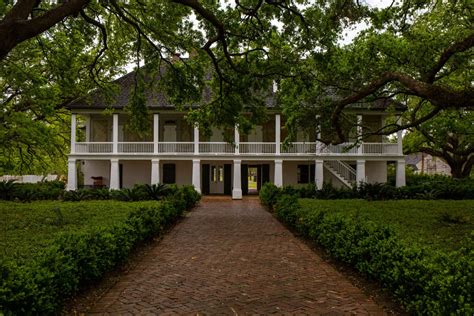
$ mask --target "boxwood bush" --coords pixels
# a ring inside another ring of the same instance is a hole
[[[322,246],[334,257],[353,266],[368,277],[380,281],[382,285],[390,289],[408,311],[416,314],[437,315],[472,315],[474,311],[473,299],[474,287],[474,248],[471,242],[459,250],[447,253],[410,244],[399,238],[393,230],[385,226],[376,224],[368,220],[364,220],[356,215],[352,216],[322,209],[304,209],[299,205],[298,198],[294,195],[280,194],[276,199],[274,210],[277,217],[307,238],[316,242]],[[262,203],[266,204],[268,200],[264,201],[263,196]]]
[[[397,188],[389,184],[377,183],[362,183],[358,186],[350,188],[335,188],[329,183],[324,183],[322,189],[318,190],[314,184],[287,186],[280,188],[269,182],[265,183],[260,192],[260,196],[263,204],[270,207],[276,202],[275,197],[275,193],[280,193],[294,195],[300,198],[331,199],[355,199],[378,200],[411,199],[426,199],[430,200],[437,199],[449,199],[453,200],[474,199],[474,181],[467,180],[459,181],[454,180],[440,181],[440,179],[445,180],[450,178],[444,177],[433,177],[434,181],[422,182],[420,181],[413,185]]]
[[[57,313],[64,299],[74,294],[83,286],[101,278],[105,272],[112,269],[124,261],[134,246],[143,241],[163,233],[164,229],[178,219],[186,209],[195,205],[201,197],[190,186],[175,190],[175,194],[159,202],[154,206],[137,208],[129,214],[126,220],[105,228],[85,229],[61,234],[46,248],[33,259],[21,263],[12,259],[0,259],[0,314],[12,315],[23,314],[53,314]]]

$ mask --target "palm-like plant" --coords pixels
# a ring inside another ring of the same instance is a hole
[[[164,184],[152,184],[154,185],[144,184],[144,189],[147,195],[148,199],[155,200],[159,200],[163,198],[164,197],[168,196],[171,191],[168,185]]]
[[[0,199],[3,200],[12,200],[14,197],[14,193],[16,188],[16,184],[15,181],[17,180],[3,180],[5,181],[0,181]]]

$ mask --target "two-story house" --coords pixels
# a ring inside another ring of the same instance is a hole
[[[146,92],[147,106],[152,116],[147,127],[150,133],[140,137],[127,129],[128,117],[124,109],[128,102],[134,75],[128,74],[117,80],[121,90],[113,104],[107,104],[102,97],[100,91],[96,91],[86,98],[81,98],[69,104],[72,115],[71,130],[71,150],[68,162],[68,190],[75,190],[78,186],[78,173],[85,186],[103,186],[113,189],[131,187],[136,184],[175,183],[179,185],[193,185],[200,193],[230,195],[235,199],[241,199],[243,195],[257,193],[263,183],[269,181],[279,186],[313,182],[320,188],[326,180],[336,186],[348,186],[362,182],[387,182],[387,162],[395,162],[397,167],[397,186],[405,186],[405,161],[402,151],[402,138],[400,132],[396,143],[385,142],[381,136],[372,136],[359,146],[347,148],[351,144],[325,145],[316,141],[317,135],[306,137],[300,134],[290,146],[284,146],[281,141],[286,137],[283,127],[285,119],[274,104],[269,104],[268,111],[270,119],[266,123],[257,126],[247,135],[240,134],[237,128],[230,132],[234,134],[234,144],[225,142],[222,130],[214,129],[211,137],[204,137],[197,126],[190,125],[185,118],[186,113],[178,111],[160,93]],[[387,114],[382,105],[354,109],[362,126],[380,127]],[[78,116],[84,128],[78,133]]]

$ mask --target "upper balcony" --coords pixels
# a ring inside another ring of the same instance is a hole
[[[350,143],[346,143],[326,146],[315,142],[295,142],[287,147],[280,143],[278,152],[276,143],[262,142],[247,142],[236,144],[232,144],[224,142],[201,142],[197,143],[198,150],[195,150],[196,146],[195,142],[158,142],[156,150],[154,142],[117,142],[117,151],[114,151],[114,142],[76,142],[72,154],[139,154],[162,155],[203,155],[207,156],[237,154],[242,155],[282,155],[333,156],[352,156],[356,155],[371,156],[375,156],[386,155],[390,156],[399,155],[398,147],[398,143],[362,143],[360,147],[355,147]],[[321,151],[315,150],[319,144]]]
[[[279,114],[275,114],[275,120],[256,127],[249,135],[240,135],[238,129],[234,129],[234,144],[224,141],[223,132],[219,130],[213,130],[212,136],[205,136],[200,133],[199,128],[190,126],[181,114],[161,114],[155,113],[149,127],[149,134],[139,136],[127,130],[127,116],[116,114],[107,116],[94,114],[83,115],[84,129],[78,135],[76,125],[76,115],[72,114],[71,147],[71,155],[82,156],[129,156],[133,155],[146,156],[201,156],[205,157],[238,155],[251,157],[264,156],[285,156],[292,157],[296,156],[347,157],[393,157],[402,155],[400,134],[397,143],[383,142],[381,137],[374,139],[356,146],[352,143],[346,143],[328,146],[316,141],[316,134],[312,139],[299,134],[297,140],[286,147],[281,141],[282,137],[281,118]]]

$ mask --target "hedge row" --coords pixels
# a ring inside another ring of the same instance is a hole
[[[445,182],[435,181],[419,182],[418,184],[397,188],[389,184],[377,183],[362,183],[358,186],[351,188],[335,188],[329,183],[324,183],[323,188],[318,190],[314,184],[291,186],[287,186],[281,189],[283,193],[297,196],[303,198],[330,199],[355,199],[378,200],[409,199],[450,199],[455,200],[470,199],[474,199],[474,181],[449,181]]]
[[[335,213],[319,210],[304,210],[299,206],[297,197],[293,195],[282,194],[270,184],[266,184],[261,191],[261,199],[264,204],[273,208],[277,217],[309,239],[315,241],[326,249],[333,257],[351,265],[370,278],[380,281],[382,285],[390,289],[408,311],[416,314],[437,315],[472,315],[474,311],[473,297],[474,289],[474,251],[472,246],[448,254],[421,247],[410,245],[403,241],[390,229],[356,217],[349,217],[339,213]]]
[[[146,184],[140,184],[136,185],[132,188],[126,188],[118,190],[110,190],[107,188],[85,188],[72,191],[66,191],[64,182],[59,181],[41,182],[33,184],[23,184],[12,181],[0,181],[0,200],[5,200],[27,202],[38,200],[56,200],[73,201],[96,200],[108,200],[110,199],[122,201],[134,201],[157,200],[173,195],[178,191],[178,186],[174,185],[156,184],[152,185]]]
[[[56,314],[61,307],[64,299],[73,295],[83,286],[99,279],[108,271],[123,263],[134,246],[143,241],[163,233],[164,229],[179,218],[187,208],[194,206],[200,198],[200,194],[188,188],[179,189],[173,196],[158,203],[153,207],[139,208],[131,212],[126,221],[107,228],[79,231],[72,233],[64,233],[58,238],[36,258],[21,266],[13,261],[0,261],[0,314],[10,315],[23,314]]]

